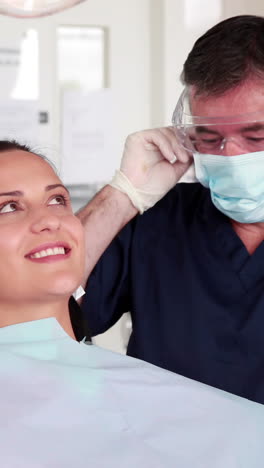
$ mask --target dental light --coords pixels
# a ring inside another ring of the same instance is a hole
[[[50,15],[68,8],[81,2],[85,0],[0,0],[0,14],[14,17],[27,18],[46,16]]]

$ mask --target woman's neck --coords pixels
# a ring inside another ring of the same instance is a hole
[[[10,302],[6,303],[0,301],[0,328],[16,324],[53,317],[55,318],[67,334],[74,339],[76,339],[74,333],[71,322],[68,305],[68,299],[58,300],[43,304],[38,302],[34,303],[28,303],[20,304],[17,302],[10,304]]]

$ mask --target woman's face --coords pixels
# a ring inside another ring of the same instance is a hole
[[[80,221],[73,215],[68,193],[58,177],[48,163],[36,155],[20,150],[7,151],[0,154],[0,302],[23,301],[45,302],[69,295],[82,283],[84,268],[84,234]]]

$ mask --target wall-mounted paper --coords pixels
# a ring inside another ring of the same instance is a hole
[[[119,163],[121,155],[117,154],[116,145],[117,140],[114,111],[114,98],[111,90],[107,89],[103,89],[84,94],[78,91],[65,91],[63,98],[62,139],[62,155],[61,172],[64,183],[69,184],[88,184],[109,181]]]
[[[30,100],[31,101],[15,100],[7,100],[0,99],[0,139],[14,139],[22,143],[27,143],[31,146],[37,144],[39,131],[38,124],[38,102]]]

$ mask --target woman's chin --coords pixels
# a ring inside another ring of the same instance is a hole
[[[73,278],[67,277],[65,278],[56,278],[51,285],[47,289],[47,295],[50,295],[60,297],[67,297],[69,298],[76,290],[80,285],[81,284],[81,280],[80,279],[76,280],[76,278]]]

